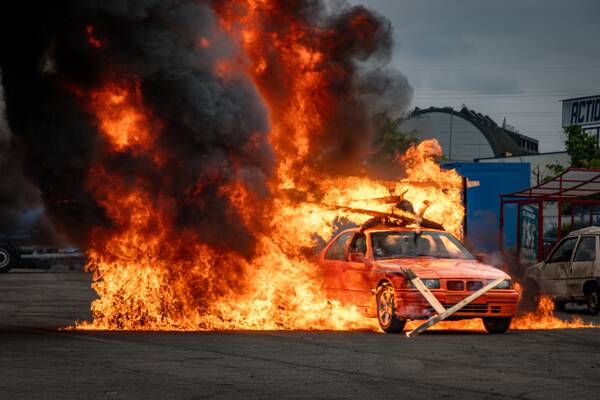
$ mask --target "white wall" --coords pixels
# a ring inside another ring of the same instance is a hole
[[[517,156],[496,158],[492,158],[484,160],[479,160],[479,162],[496,163],[530,163],[531,169],[531,186],[537,185],[537,184],[542,182],[544,178],[555,175],[547,166],[549,165],[557,164],[567,168],[571,165],[571,157],[565,152],[560,152],[558,153],[545,153],[533,155]]]
[[[494,153],[488,141],[478,129],[468,121],[461,117],[443,112],[432,112],[414,117],[402,122],[399,128],[402,132],[408,133],[415,131],[418,140],[430,139],[435,138],[440,142],[445,156],[449,161],[471,161],[476,158],[493,157]]]

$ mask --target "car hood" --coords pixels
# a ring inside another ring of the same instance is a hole
[[[457,279],[497,279],[503,277],[510,280],[510,276],[495,267],[481,263],[475,260],[440,259],[432,258],[413,258],[409,259],[405,259],[383,260],[375,262],[375,269],[384,272],[398,272],[404,268],[411,268],[420,278]]]

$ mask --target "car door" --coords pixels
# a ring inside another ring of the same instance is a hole
[[[597,245],[598,237],[593,235],[583,235],[579,241],[570,267],[567,272],[567,295],[574,299],[583,299],[584,295],[583,290],[583,285],[588,279],[592,277],[596,260]]]
[[[560,242],[552,253],[547,262],[542,266],[540,276],[540,286],[541,292],[558,298],[563,298],[567,296],[567,286],[566,282],[567,272],[570,267],[571,261],[578,238],[579,237],[569,237],[564,239]]]
[[[347,303],[352,300],[347,298],[347,294],[345,288],[345,268],[348,244],[354,233],[355,232],[344,232],[332,241],[328,248],[327,247],[323,256],[322,263],[324,269],[325,287],[327,294],[330,299],[334,299],[344,303]]]
[[[344,267],[344,279],[343,283],[347,298],[362,311],[366,312],[372,298],[371,287],[369,276],[371,268],[367,268],[363,260],[366,256],[367,249],[366,238],[365,234],[357,231],[352,238],[349,245],[348,250],[347,262]]]

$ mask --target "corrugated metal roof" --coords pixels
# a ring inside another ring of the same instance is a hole
[[[509,194],[503,195],[503,197],[515,197],[541,199],[549,201],[565,199],[578,199],[590,197],[594,195],[600,194],[600,169],[586,169],[570,168],[561,174],[546,182],[537,185],[530,188]]]

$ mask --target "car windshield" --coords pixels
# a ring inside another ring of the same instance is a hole
[[[444,258],[472,260],[474,258],[462,245],[456,238],[449,234],[441,232],[422,232],[418,235],[413,231],[389,231],[387,232],[375,232],[371,234],[372,245],[374,258],[379,259],[405,258],[408,257],[425,257]]]

